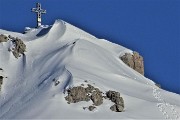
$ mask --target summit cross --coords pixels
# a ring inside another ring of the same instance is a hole
[[[41,25],[41,14],[45,14],[46,12],[46,10],[41,9],[41,4],[40,3],[36,3],[36,8],[32,8],[31,11],[37,13],[37,27],[40,27]]]

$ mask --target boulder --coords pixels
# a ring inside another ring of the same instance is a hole
[[[22,40],[18,38],[15,38],[13,41],[13,42],[15,45],[15,47],[12,52],[15,57],[16,58],[20,57],[20,54],[24,54],[25,51],[26,53],[26,46]]]
[[[124,108],[124,101],[122,97],[120,97],[120,93],[115,91],[110,91],[110,90],[107,92],[106,93],[107,98],[109,98],[112,102],[116,103],[114,105],[110,107],[111,110],[117,112],[122,112]]]
[[[84,88],[80,86],[71,88],[67,91],[68,93],[68,95],[64,98],[70,103],[76,103],[82,101],[89,101],[90,100],[89,97],[86,92],[85,88]]]
[[[90,106],[88,107],[89,111],[93,111],[96,107],[94,106]]]
[[[94,105],[98,106],[102,104],[103,102],[103,97],[101,92],[99,91],[101,90],[96,90],[92,92],[91,99],[93,101]]]
[[[103,104],[103,98],[111,100],[114,104],[114,105],[110,107],[111,110],[117,112],[122,112],[124,108],[124,101],[122,97],[120,97],[120,93],[119,92],[108,90],[110,91],[106,92],[106,96],[101,95],[103,94],[105,93],[103,93],[97,88],[96,88],[93,86],[89,84],[88,84],[86,88],[85,88],[81,86],[74,87],[67,90],[68,94],[65,98],[66,102],[67,100],[69,104],[72,103],[76,103],[82,101],[88,101],[92,100],[93,103],[94,104],[88,107],[83,107],[83,109],[89,108],[88,109],[90,110],[88,111],[93,111],[96,107],[94,106],[101,106],[99,105]]]
[[[95,88],[91,85],[89,83],[87,88],[85,88],[85,89],[87,93],[92,93],[92,92]]]
[[[129,53],[124,53],[126,54],[122,56],[121,59],[125,64],[132,68],[134,68],[134,64],[133,55]]]
[[[133,54],[128,53],[124,53],[126,54],[124,55],[121,57],[120,57],[122,61],[130,67],[132,68],[141,74],[144,75],[144,64],[143,57],[139,55],[139,53],[134,51]]]
[[[112,109],[110,110],[117,112],[122,112],[124,108],[120,105],[116,104],[115,104],[109,108]]]
[[[144,64],[143,57],[138,54],[140,53],[136,52],[133,52],[134,66],[134,70],[135,70],[141,74],[144,75]]]
[[[0,36],[0,43],[3,42],[7,42],[9,40],[7,36],[2,34]]]

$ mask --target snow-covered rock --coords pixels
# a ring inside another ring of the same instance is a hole
[[[180,96],[176,94],[161,89],[157,87],[152,80],[150,80],[137,72],[126,65],[119,57],[127,53],[132,53],[132,51],[122,46],[115,44],[103,39],[99,39],[61,20],[57,20],[53,25],[46,28],[38,28],[30,29],[24,34],[2,30],[0,30],[0,34],[7,34],[22,39],[26,45],[27,53],[17,59],[7,50],[12,45],[8,42],[0,43],[0,66],[4,71],[2,74],[8,78],[3,80],[2,89],[0,93],[0,119],[26,119],[30,118],[43,119],[89,119],[138,119],[162,119],[166,118],[175,119],[179,119],[180,107]],[[91,103],[83,101],[75,104],[68,104],[64,98],[67,94],[66,90],[75,86],[87,83],[88,82],[103,91],[104,93],[109,90],[117,91],[121,93],[121,97],[123,97],[125,106],[124,111],[116,113],[108,109],[114,104],[110,101],[105,99],[102,105],[97,107],[93,112],[82,109],[93,104]]]

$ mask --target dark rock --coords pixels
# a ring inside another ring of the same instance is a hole
[[[68,90],[68,96],[65,97],[66,100],[71,103],[76,103],[82,101],[89,101],[90,100],[89,97],[86,92],[85,88],[84,88],[80,86],[76,87],[74,87]]]
[[[94,106],[90,106],[88,107],[89,111],[93,111],[96,107]]]
[[[120,105],[116,104],[115,104],[109,108],[112,109],[110,110],[117,112],[122,112],[124,108]]]
[[[87,107],[83,107],[84,111]]]
[[[126,54],[122,56],[121,59],[125,64],[132,68],[134,68],[134,64],[133,55],[129,53],[124,53]]]
[[[15,44],[15,47],[12,52],[15,57],[16,58],[20,57],[20,54],[24,54],[25,51],[26,53],[26,46],[22,40],[18,38],[14,38],[16,39],[13,39],[13,43]]]
[[[85,89],[87,93],[92,93],[92,92],[95,88],[91,85],[89,83],[87,88],[85,88]]]
[[[116,112],[122,112],[124,109],[124,107],[118,104],[116,104]]]
[[[103,102],[103,97],[101,92],[99,91],[93,91],[91,97],[92,102],[93,100],[94,105],[98,106],[102,104]]]
[[[125,55],[124,55],[121,57],[120,57],[122,61],[130,67],[132,68],[141,74],[144,75],[144,64],[143,57],[139,55],[139,53],[134,51],[133,54],[133,55],[129,53],[125,53]]]
[[[88,107],[84,107],[83,109],[89,108],[88,109],[91,111],[95,109],[96,107],[94,106],[98,106],[102,104],[103,102],[103,98],[107,99],[108,97],[113,103],[114,101],[114,105],[110,107],[111,110],[117,112],[122,112],[124,108],[124,101],[122,97],[120,97],[120,93],[119,92],[108,90],[110,91],[106,92],[106,96],[102,96],[103,93],[97,88],[96,88],[93,86],[89,84],[87,84],[89,85],[85,88],[81,86],[74,87],[69,89],[68,91],[67,89],[68,94],[65,98],[68,102],[68,104],[72,103],[76,103],[82,101],[87,101],[92,100],[93,103],[94,104]]]
[[[55,86],[56,86],[61,82],[57,80],[56,80],[55,82]]]
[[[102,93],[99,89],[92,86],[93,85],[88,84],[88,87],[85,88],[81,86],[75,87],[72,88],[67,91],[68,93],[68,94],[65,98],[68,102],[73,103],[74,103],[82,101],[89,101],[91,99],[94,105],[98,106],[102,104],[103,102],[103,98]]]
[[[116,112],[116,105],[115,104],[109,108],[111,109],[111,110]]]
[[[3,78],[5,77],[1,76],[0,77],[0,92],[1,90],[1,86],[3,83]]]
[[[122,97],[120,97],[120,93],[115,91],[110,91],[110,90],[107,92],[106,93],[107,98],[109,98],[112,102],[116,103],[114,105],[110,107],[111,110],[116,112],[120,112],[123,111],[124,107],[124,101]]]

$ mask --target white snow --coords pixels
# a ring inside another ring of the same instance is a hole
[[[103,39],[99,39],[61,20],[57,20],[52,26],[42,26],[39,28],[27,28],[26,34],[19,33],[0,30],[0,34],[5,34],[21,38],[25,43],[27,47],[27,51],[24,56],[17,59],[8,50],[12,45],[10,41],[4,43],[0,43],[0,68],[3,68],[0,74],[8,78],[4,78],[1,92],[0,93],[0,119],[23,119],[28,118],[35,119],[57,119],[55,118],[63,119],[67,118],[72,119],[121,119],[180,119],[180,95],[160,89],[154,85],[153,81],[143,76],[130,68],[118,58],[127,52],[132,53],[132,51],[122,46],[115,44]],[[93,103],[89,102],[81,102],[74,104],[67,104],[64,98],[67,94],[63,92],[70,87],[82,84],[86,79],[89,84],[96,86],[104,92],[110,90],[115,90],[120,92],[125,102],[125,111],[119,113],[113,112],[109,109],[112,104],[113,103],[105,99],[103,104],[94,111],[83,110],[83,107],[87,107]],[[59,81],[60,83],[56,87],[54,81]]]

